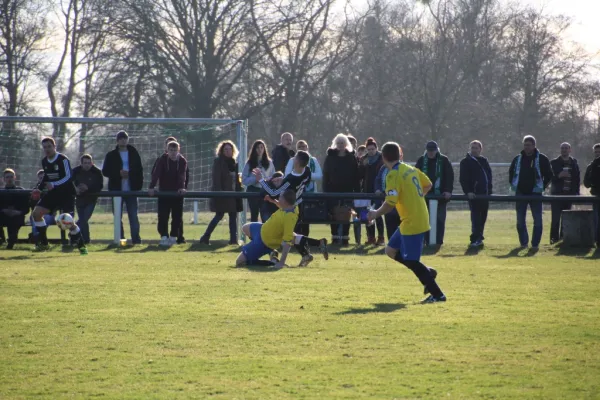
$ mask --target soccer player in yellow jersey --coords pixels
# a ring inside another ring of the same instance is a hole
[[[284,267],[287,256],[294,241],[294,231],[298,218],[297,208],[295,207],[296,197],[295,191],[291,190],[286,190],[280,197],[278,202],[279,209],[264,223],[251,223],[243,225],[243,232],[251,239],[250,243],[244,245],[236,261],[236,266],[239,267],[250,264],[263,264],[258,262],[261,257],[271,253],[271,262],[278,269]],[[274,249],[279,248],[280,244],[282,248],[281,260],[276,259],[276,253]]]
[[[384,163],[389,170],[386,180],[386,196],[385,201],[381,207],[368,213],[368,220],[372,221],[382,216],[396,208],[401,218],[400,226],[391,237],[385,251],[388,256],[409,268],[418,278],[425,288],[425,293],[431,293],[422,303],[432,303],[446,301],[445,296],[435,281],[437,274],[435,270],[426,266],[420,262],[425,233],[430,230],[428,212],[424,197],[433,185],[427,176],[419,170],[402,162],[402,154],[400,146],[393,142],[388,142],[382,148],[382,154]]]

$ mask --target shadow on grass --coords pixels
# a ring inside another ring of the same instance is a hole
[[[373,308],[352,308],[346,311],[336,313],[336,315],[364,314],[377,313],[388,313],[392,312],[406,308],[406,304],[400,303],[375,303]]]
[[[566,246],[562,243],[555,246],[558,250],[555,255],[558,256],[576,256],[580,258],[596,258],[600,257],[600,253],[599,249],[595,249],[595,252],[593,247],[576,247]]]
[[[429,255],[435,255],[440,252],[442,246],[440,245],[434,245],[430,246],[424,246],[422,253],[422,255],[426,256]]]
[[[277,269],[272,266],[260,265],[246,265],[248,266],[240,267],[232,267],[232,269],[245,269],[252,272],[258,272],[262,273],[273,272],[278,272],[282,270],[283,269]]]
[[[504,255],[494,256],[495,257],[499,259],[504,259],[509,258],[520,257],[531,256],[535,254],[531,249],[526,253],[524,254],[520,254],[527,249],[520,247],[518,247],[513,249],[508,253]]]
[[[473,256],[477,255],[483,250],[483,246],[479,246],[481,247],[469,247],[465,250],[464,255],[465,256]]]
[[[211,241],[211,245],[207,245],[203,243],[197,242],[192,243],[185,251],[192,252],[225,252],[238,253],[242,250],[240,246],[229,245],[227,240],[218,240],[216,241]]]

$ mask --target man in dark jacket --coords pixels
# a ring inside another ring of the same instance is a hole
[[[143,168],[140,155],[134,146],[128,144],[129,140],[128,134],[124,130],[117,133],[117,145],[115,149],[107,153],[102,168],[102,174],[108,178],[108,189],[111,191],[141,191],[143,184]],[[140,231],[140,226],[138,216],[138,201],[137,197],[129,197],[123,197],[123,202],[127,208],[133,245],[134,244],[141,244]],[[124,230],[121,222],[121,239],[125,239]],[[121,210],[115,210],[122,215],[122,207]]]
[[[489,204],[488,200],[477,199],[477,195],[491,195],[493,186],[492,183],[492,172],[487,158],[481,156],[482,150],[482,143],[477,140],[470,142],[470,151],[460,163],[460,183],[463,190],[464,194],[468,196],[472,227],[472,233],[470,237],[470,247],[479,247],[483,245],[485,224],[487,219]]]
[[[28,195],[20,195],[2,196],[2,191],[16,190],[23,190],[23,188],[16,185],[16,174],[14,170],[8,168],[3,171],[4,189],[0,192],[0,227],[6,227],[8,239],[7,244],[7,249],[13,249],[18,237],[18,232],[21,226],[23,226],[25,217],[29,210]]]
[[[600,197],[600,143],[593,145],[594,155],[594,160],[590,163],[586,169],[586,172],[584,176],[584,186],[590,189],[591,194],[594,196]],[[595,228],[596,235],[595,236],[597,247],[600,248],[600,202],[594,202],[593,204]]]
[[[447,204],[452,194],[454,182],[454,174],[452,166],[447,156],[441,154],[438,145],[435,141],[429,141],[426,146],[426,153],[418,159],[415,167],[419,169],[427,175],[433,184],[432,194],[442,195],[445,199],[438,201],[437,216],[437,225],[436,244],[440,245],[444,242],[445,227]],[[425,234],[425,243],[429,246],[430,240],[430,234]],[[429,209],[429,200],[427,204]]]
[[[581,182],[580,175],[580,170],[576,159],[570,156],[571,150],[571,145],[565,142],[561,144],[560,151],[560,156],[550,162],[553,173],[551,191],[551,195],[567,195],[565,196],[579,195]],[[552,213],[550,237],[550,243],[553,244],[559,241],[563,236],[561,221],[562,211],[571,209],[573,203],[561,201],[562,202],[552,202],[551,207]]]
[[[294,157],[295,153],[293,149],[293,136],[290,132],[286,132],[281,135],[281,142],[273,148],[272,155],[272,160],[276,171],[284,171],[287,165],[290,158]]]
[[[165,153],[156,159],[152,169],[151,175],[153,176],[159,161],[164,155],[168,153],[167,148],[168,143],[173,141],[178,142],[176,138],[172,136],[170,136],[165,139]],[[185,244],[186,242],[184,235],[184,223],[182,217],[181,221],[181,225],[177,236],[176,243],[179,244]],[[186,163],[185,178],[185,189],[187,192],[190,178],[189,168],[189,164]]]
[[[543,233],[542,206],[540,198],[546,188],[552,180],[553,174],[549,159],[536,148],[536,139],[532,136],[528,135],[523,138],[523,146],[524,150],[516,157],[512,161],[509,172],[509,181],[512,191],[517,195],[531,196],[531,200],[519,201],[516,202],[517,228],[521,247],[527,247],[529,243],[529,236],[526,224],[526,213],[529,205],[533,216],[534,224],[533,233],[531,241],[532,249],[537,250]]]
[[[73,169],[73,178],[76,189],[76,207],[78,218],[77,224],[80,228],[85,245],[90,243],[89,221],[96,206],[97,198],[96,194],[102,190],[103,186],[103,176],[101,170],[94,165],[92,156],[88,154],[84,154],[80,159],[81,165]]]
[[[155,191],[155,186],[159,182],[161,192],[171,191],[176,192],[180,195],[185,194],[187,160],[179,153],[180,145],[175,141],[170,141],[167,146],[167,154],[163,154],[159,159],[153,171],[152,177],[149,188],[149,195],[154,197]],[[158,231],[161,237],[161,246],[170,246],[176,243],[182,222],[183,210],[183,197],[160,197],[158,200]],[[171,229],[169,235],[168,224],[169,214],[171,214]]]

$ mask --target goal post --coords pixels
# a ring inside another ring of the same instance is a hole
[[[59,143],[64,145],[58,150],[69,158],[73,167],[79,165],[79,159],[85,153],[91,154],[96,165],[101,168],[105,155],[116,147],[116,133],[123,129],[129,134],[130,142],[140,153],[144,171],[144,182],[143,191],[147,189],[151,176],[151,171],[155,161],[165,150],[165,139],[173,135],[181,145],[181,152],[187,159],[190,172],[188,191],[211,191],[212,169],[217,144],[223,140],[232,140],[239,149],[240,173],[247,159],[247,121],[230,119],[186,118],[96,118],[74,117],[0,117],[0,164],[17,170],[20,186],[31,188],[37,183],[36,172],[41,167],[40,162],[43,156],[40,143],[41,137],[53,135],[54,128],[62,127]],[[188,215],[193,215],[190,221],[199,222],[199,214],[208,211],[208,199],[188,199],[184,208]],[[139,197],[139,214],[156,212],[156,200]],[[108,212],[123,202],[121,198],[110,199],[100,198],[98,209]],[[120,241],[121,217],[119,213],[115,213],[114,220],[115,243]],[[247,215],[243,212],[238,215],[238,237],[242,238],[241,227],[245,221]],[[107,187],[105,178],[105,191]]]

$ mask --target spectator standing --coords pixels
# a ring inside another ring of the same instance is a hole
[[[362,189],[362,193],[375,193],[377,175],[384,163],[381,153],[378,149],[378,143],[372,138],[368,138],[365,144],[366,150],[366,154],[359,159],[359,174],[361,179]],[[367,225],[367,240],[366,244],[382,246],[385,245],[384,230],[384,225],[383,218],[380,217],[375,220],[375,224]],[[374,207],[377,210],[381,205],[381,201],[376,201]],[[377,239],[374,235],[377,228]]]
[[[355,221],[352,225],[356,244],[361,244],[362,229],[361,220],[361,214],[368,212],[368,208],[371,203],[367,200],[355,199],[353,202],[354,213],[356,214]],[[362,188],[362,183],[363,179],[360,168],[360,159],[365,156],[367,152],[365,145],[359,145],[357,148],[357,140],[352,135],[348,134],[348,139],[349,139],[353,149],[355,149],[357,162],[359,166],[359,188]],[[338,231],[338,235],[343,236],[343,226],[339,224]]]
[[[185,244],[186,242],[184,235],[184,221],[182,215],[181,224],[177,237],[176,244]],[[185,190],[187,191],[190,180],[189,165],[186,165],[185,176]],[[173,136],[170,136],[165,139],[165,147],[164,154],[168,154],[167,147],[168,143],[173,141],[179,143],[177,139]],[[153,175],[159,160],[162,158],[159,156],[155,161],[152,170],[151,175]],[[185,197],[184,199],[183,199],[185,204]],[[181,148],[180,151],[181,153]]]
[[[349,140],[345,134],[338,134],[334,139],[331,146],[328,150],[323,169],[323,188],[324,192],[335,193],[358,193],[360,190],[360,184],[357,159]],[[346,224],[331,224],[332,243],[347,246],[349,243],[349,232],[350,226],[347,222]],[[329,202],[329,208],[332,213],[336,207],[348,207],[347,201],[341,200],[333,200]],[[342,235],[338,234],[338,229],[341,225]]]
[[[185,194],[187,161],[180,153],[180,145],[176,141],[168,142],[167,149],[167,154],[163,154],[160,158],[154,169],[149,187],[149,195],[154,196],[156,191],[155,189],[157,182],[161,192],[176,192],[179,196],[175,197],[158,197],[158,221],[157,228],[161,238],[160,243],[161,246],[170,246],[176,243],[182,222],[184,200],[181,196]],[[168,225],[169,215],[171,215],[171,228],[169,234]]]
[[[483,149],[481,141],[475,140],[470,143],[470,150],[465,157],[460,163],[460,173],[459,178],[462,189],[464,193],[468,197],[470,210],[471,226],[470,247],[479,247],[483,245],[484,237],[484,231],[489,209],[489,201],[478,199],[477,195],[491,195],[493,187],[493,180],[491,168],[487,159],[481,155]]]
[[[140,155],[135,147],[129,144],[129,135],[124,131],[119,131],[116,136],[117,144],[114,150],[107,153],[105,157],[102,169],[102,174],[108,178],[108,187],[109,191],[138,191],[142,190],[143,184],[143,167]],[[122,197],[122,203],[127,209],[130,227],[131,236],[133,244],[141,244],[140,227],[138,216],[138,198],[132,196]],[[123,224],[121,223],[121,239],[125,239]],[[122,221],[122,206],[120,210],[113,210],[113,213],[118,212]]]
[[[241,191],[241,178],[239,172],[239,167],[237,162],[238,150],[234,143],[228,139],[218,144],[212,170],[212,191]],[[200,239],[200,243],[206,244],[210,244],[210,238],[215,228],[227,212],[229,220],[229,244],[238,244],[237,229],[237,213],[243,210],[242,198],[210,198],[210,210],[216,214],[209,224],[204,234]]]
[[[268,180],[275,172],[274,164],[269,157],[267,147],[264,141],[257,139],[253,144],[246,163],[242,172],[242,183],[246,188],[246,192],[261,192],[261,186],[252,172],[255,168],[259,168],[264,178]],[[251,222],[258,222],[259,213],[260,213],[262,222],[266,222],[266,214],[261,212],[263,208],[263,199],[259,197],[255,197],[247,199],[251,215]]]
[[[593,145],[594,159],[587,167],[584,177],[584,183],[585,187],[589,188],[592,195],[600,198],[600,143]],[[595,239],[597,247],[600,248],[600,202],[594,202],[593,205],[595,229]]]
[[[560,147],[560,156],[550,161],[553,173],[551,191],[551,195],[563,195],[568,196],[579,195],[581,182],[580,171],[577,160],[570,156],[571,152],[571,145],[565,141]],[[561,240],[563,236],[561,221],[562,211],[572,209],[572,203],[563,201],[561,202],[551,202],[551,221],[550,244],[554,244]]]
[[[274,166],[275,171],[284,171],[287,164],[290,158],[294,157],[295,153],[292,148],[293,144],[293,136],[290,132],[286,132],[281,135],[280,144],[275,146],[272,152],[272,159]]]
[[[433,184],[432,194],[438,195],[442,195],[444,198],[438,201],[437,215],[437,224],[436,243],[441,246],[444,241],[447,206],[452,194],[454,182],[454,174],[452,166],[447,156],[441,154],[438,144],[434,141],[429,141],[426,145],[426,149],[425,154],[418,159],[415,167],[419,169],[427,175]],[[425,237],[425,242],[427,246],[430,242],[430,231]],[[427,206],[429,210],[429,201],[427,201]]]
[[[511,164],[509,172],[509,182],[512,190],[516,195],[529,196],[530,200],[516,201],[517,226],[517,230],[521,247],[526,248],[529,243],[529,236],[526,224],[526,214],[528,206],[530,207],[534,222],[533,233],[531,240],[532,249],[537,250],[542,237],[543,229],[542,205],[541,197],[544,191],[552,179],[553,175],[549,159],[536,148],[536,139],[532,136],[528,135],[523,138],[523,149],[519,155],[514,158]]]
[[[7,227],[7,250],[13,249],[17,241],[19,229],[24,225],[25,217],[29,210],[27,195],[3,196],[0,190],[0,227]],[[3,171],[4,189],[1,191],[19,190],[23,190],[21,186],[16,186],[16,172],[12,169],[8,168]]]
[[[388,242],[400,224],[400,217],[396,209],[395,209],[384,215],[384,219],[386,231]],[[386,178],[389,172],[389,170],[384,163],[380,169],[377,175],[375,183],[375,194],[382,194],[386,192]],[[402,162],[402,153],[400,153],[401,160]]]
[[[97,198],[96,194],[102,190],[103,186],[103,176],[101,170],[94,165],[92,156],[88,154],[84,154],[80,159],[81,165],[73,168],[73,179],[76,189],[76,208],[78,219],[77,224],[80,228],[83,239],[85,244],[90,244],[90,238],[89,221],[94,211],[97,202]]]

